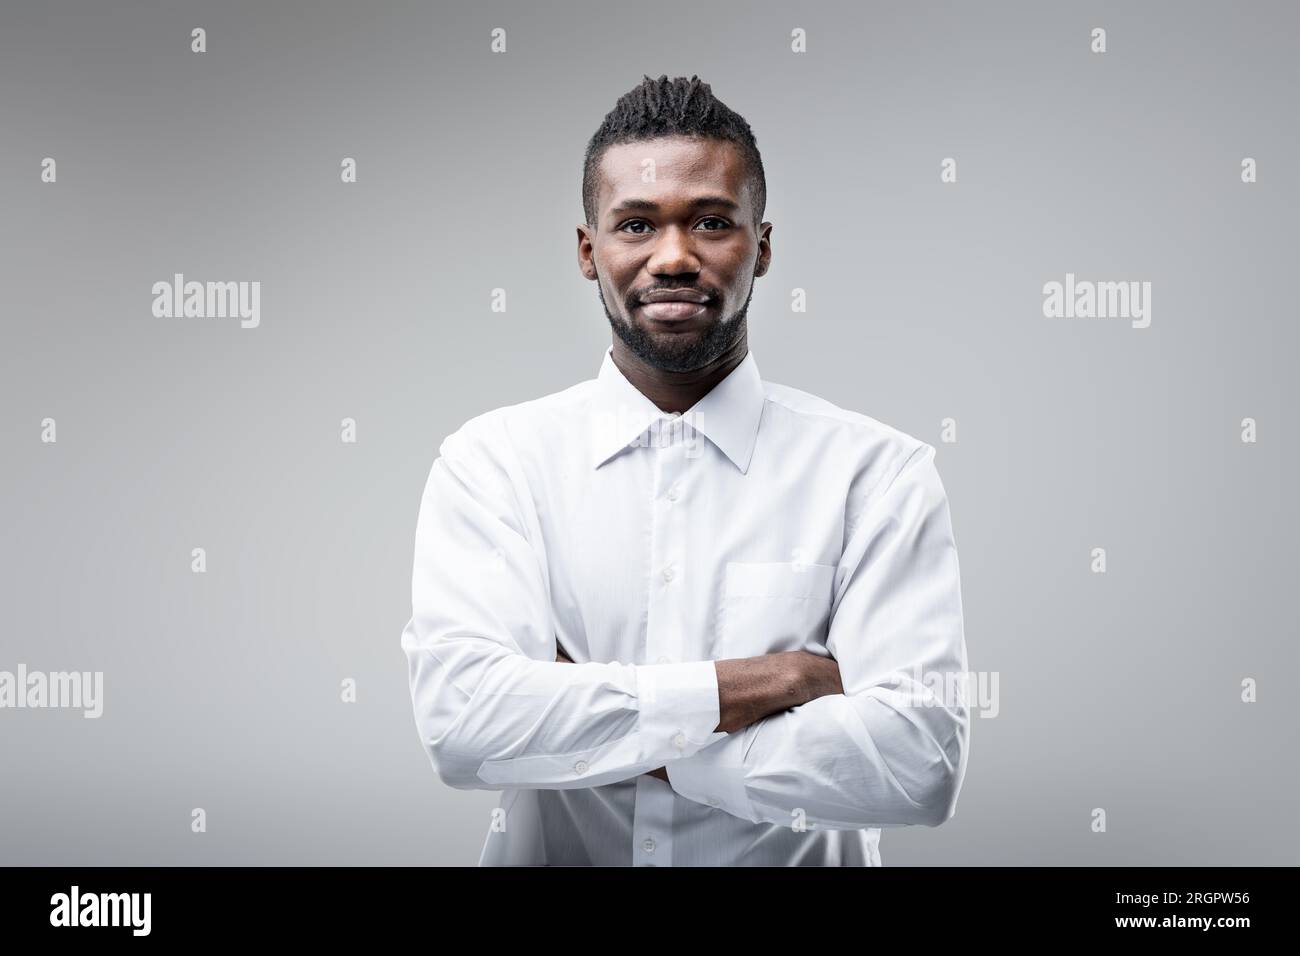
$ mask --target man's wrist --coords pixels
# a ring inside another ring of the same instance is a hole
[[[807,702],[810,698],[811,688],[803,652],[778,652],[749,658],[729,659],[715,662],[718,676],[720,731],[732,733],[768,716]]]

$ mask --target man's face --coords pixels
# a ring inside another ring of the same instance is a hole
[[[744,161],[736,145],[726,141],[675,136],[612,146],[601,157],[595,228],[579,225],[579,259],[583,274],[597,282],[599,297],[616,336],[647,365],[667,371],[693,371],[712,364],[745,333],[746,313],[755,277],[766,273],[770,259],[770,222],[756,228]]]

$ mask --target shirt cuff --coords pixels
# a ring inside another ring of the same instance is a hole
[[[728,739],[697,753],[688,759],[667,763],[666,770],[670,784],[677,793],[683,797],[726,812],[751,822],[759,822],[758,816],[748,796],[745,786],[745,768],[743,760],[748,736],[755,730],[756,725],[752,724],[743,730],[727,735]]]
[[[660,755],[667,751],[670,757],[687,757],[726,736],[725,732],[714,732],[720,721],[720,701],[716,669],[713,660],[694,662],[637,666],[637,689],[641,710],[641,734],[648,755]]]

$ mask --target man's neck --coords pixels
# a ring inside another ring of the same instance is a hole
[[[748,354],[747,337],[742,333],[735,343],[712,363],[699,369],[685,372],[666,371],[647,364],[615,336],[612,343],[612,358],[615,365],[633,386],[664,412],[685,413],[738,366]]]

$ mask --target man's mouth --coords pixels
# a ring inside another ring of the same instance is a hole
[[[638,307],[647,318],[661,321],[681,321],[693,318],[706,312],[710,307],[707,303],[698,302],[681,299],[644,302]]]
[[[705,293],[693,290],[656,290],[643,297],[638,307],[648,318],[659,321],[681,321],[693,318],[705,312],[710,307],[709,298]]]

